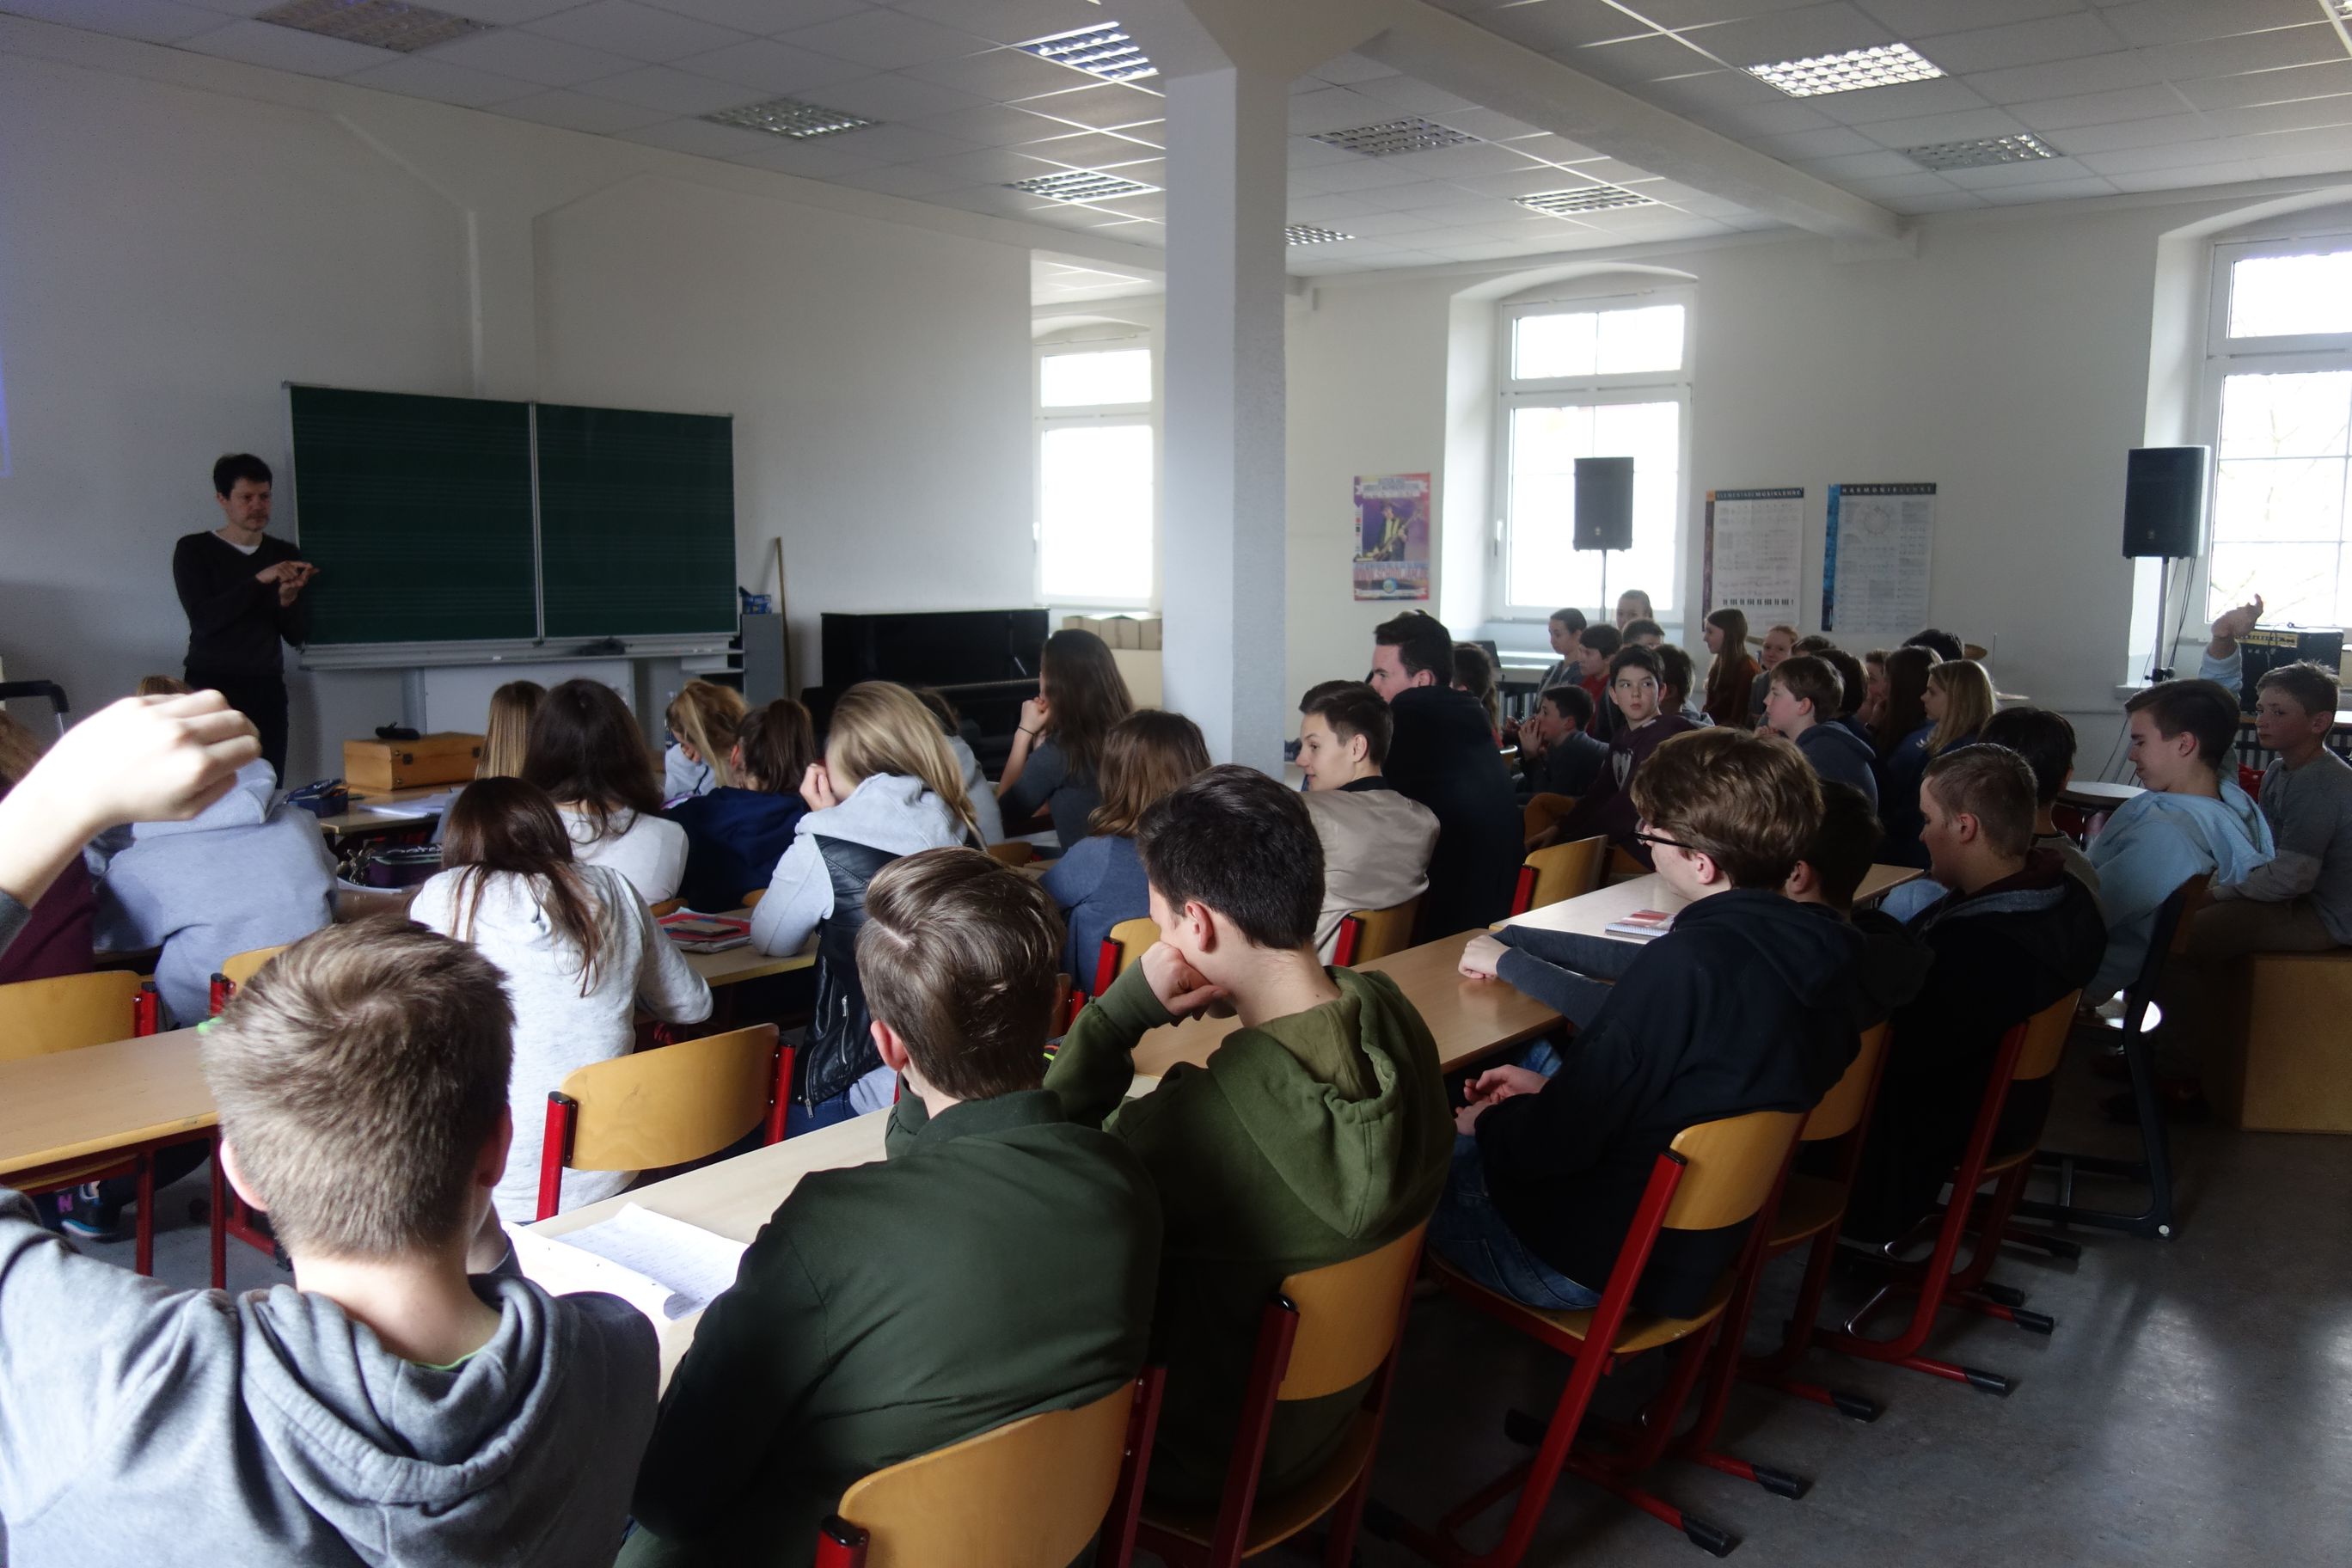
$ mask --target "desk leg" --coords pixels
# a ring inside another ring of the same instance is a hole
[[[135,1227],[134,1265],[136,1272],[142,1276],[152,1276],[155,1196],[154,1150],[147,1149],[139,1153],[136,1184],[138,1216]]]

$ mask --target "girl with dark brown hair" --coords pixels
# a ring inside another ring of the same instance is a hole
[[[689,908],[715,913],[738,908],[753,890],[766,889],[807,807],[798,786],[816,754],[810,714],[797,700],[779,699],[748,713],[740,721],[728,761],[730,784],[677,803],[668,816],[686,830],[689,847],[679,895]]]
[[[469,942],[502,970],[515,1016],[509,1101],[518,1129],[534,1129],[543,1121],[547,1097],[573,1068],[629,1053],[638,1005],[666,1023],[694,1023],[710,1016],[711,995],[618,869],[578,861],[563,818],[544,791],[522,779],[494,777],[475,780],[453,803],[443,848],[445,868],[417,889],[409,917],[447,936]],[[537,1218],[541,1146],[537,1137],[518,1135],[495,1194],[499,1215],[514,1224]],[[562,1204],[566,1209],[612,1195],[628,1185],[635,1173],[566,1172]]]
[[[1886,658],[1887,693],[1875,731],[1880,761],[1880,813],[1886,837],[1882,852],[1888,862],[1925,867],[1928,861],[1919,837],[1925,823],[1919,804],[1920,782],[1929,758],[1928,742],[1936,728],[1926,710],[1925,697],[1931,671],[1942,661],[1932,649],[1907,645],[1889,652]]]
[[[1743,727],[1748,723],[1753,686],[1760,668],[1748,649],[1748,626],[1744,611],[1733,606],[1714,610],[1706,617],[1704,637],[1712,657],[1702,706],[1715,724]]]
[[[521,776],[546,793],[565,822],[577,860],[611,866],[624,874],[647,903],[661,903],[676,896],[684,872],[688,841],[683,828],[661,817],[655,762],[636,721],[615,691],[600,682],[577,679],[562,682],[545,695],[531,721]]]
[[[1211,766],[1199,727],[1182,715],[1150,709],[1136,710],[1113,727],[1106,741],[1101,765],[1102,803],[1090,818],[1091,835],[1071,847],[1043,877],[1045,890],[1062,909],[1067,926],[1065,964],[1082,989],[1094,992],[1097,960],[1103,940],[1119,921],[1150,914],[1149,889],[1133,837],[1137,823],[1150,805]]]
[[[1040,696],[1024,703],[1017,733],[996,790],[1008,832],[1020,833],[1020,826],[1042,808],[1049,812],[1061,847],[1066,851],[1087,835],[1088,820],[1102,798],[1097,773],[1109,729],[1134,710],[1132,699],[1108,646],[1094,633],[1074,628],[1057,632],[1046,640],[1041,659]]]

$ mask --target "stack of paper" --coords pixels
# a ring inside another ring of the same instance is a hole
[[[1664,933],[1670,929],[1674,916],[1669,912],[1647,910],[1634,911],[1604,926],[1604,933],[1645,942]]]
[[[746,1245],[631,1203],[608,1218],[553,1238],[528,1229],[509,1230],[518,1263],[525,1276],[557,1296],[597,1290],[620,1297],[658,1324],[700,1311],[734,1282]]]

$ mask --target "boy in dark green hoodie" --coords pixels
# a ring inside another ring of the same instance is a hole
[[[1388,977],[1321,966],[1314,944],[1323,879],[1321,847],[1307,808],[1277,782],[1246,768],[1222,765],[1199,776],[1150,808],[1136,831],[1161,939],[1078,1016],[1045,1079],[1074,1121],[1099,1124],[1129,1143],[1158,1183],[1167,1227],[1152,1340],[1170,1373],[1149,1489],[1162,1501],[1213,1504],[1222,1488],[1261,1310],[1284,1277],[1370,1253],[1427,1220],[1444,1184],[1454,1131],[1436,1047],[1425,1023]],[[1313,1473],[1342,1439],[1361,1389],[1279,1406],[1264,1465],[1262,1496],[1273,1496]],[[1177,1066],[1150,1094],[1128,1101],[1136,1042],[1147,1030],[1211,1006],[1231,1006],[1242,1021],[1203,1068]]]

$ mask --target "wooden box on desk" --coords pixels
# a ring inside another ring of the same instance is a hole
[[[435,731],[409,741],[347,740],[343,744],[343,775],[346,783],[356,789],[383,791],[467,783],[475,776],[484,740],[480,734]]]
[[[2352,1016],[2352,951],[2314,954],[2267,953],[2252,955],[2240,966],[2238,1026],[2224,1037],[2207,1082],[2209,1095],[2225,1121],[2243,1130],[2352,1133],[2352,1044],[2343,1021]]]

